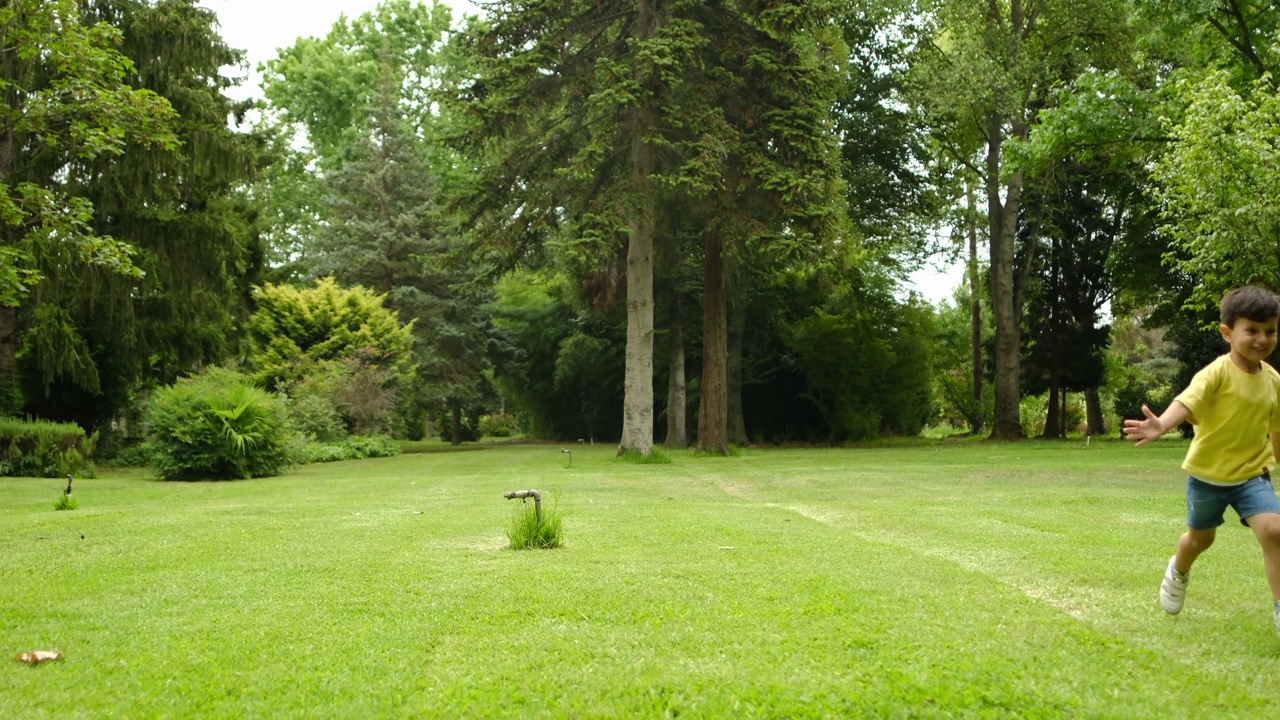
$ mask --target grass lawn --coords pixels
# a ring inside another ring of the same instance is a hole
[[[513,445],[309,466],[279,478],[221,483],[166,483],[119,470],[75,482],[76,511],[54,512],[59,480],[0,478],[0,652],[61,649],[62,662],[33,667],[9,660],[0,665],[0,717],[763,717],[1256,718],[1272,716],[1280,690],[1280,652],[1257,543],[1233,518],[1198,565],[1183,614],[1168,617],[1157,606],[1157,585],[1183,522],[1182,441],[1165,441],[1140,450],[1115,441],[1003,444],[952,442],[829,450],[750,450],[729,459],[676,454],[673,465],[615,463],[609,446],[572,446],[572,467],[558,445]],[[565,547],[551,551],[507,551],[505,528],[516,505],[504,491],[539,488],[564,517]]]

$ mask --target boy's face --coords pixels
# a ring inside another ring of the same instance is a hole
[[[1277,344],[1277,326],[1280,318],[1273,317],[1261,322],[1242,317],[1235,320],[1234,326],[1221,325],[1220,330],[1224,339],[1229,343],[1232,353],[1252,367],[1256,367],[1273,352]]]

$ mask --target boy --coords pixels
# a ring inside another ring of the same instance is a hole
[[[1273,620],[1280,634],[1280,506],[1268,475],[1280,453],[1280,373],[1263,361],[1276,349],[1280,303],[1272,293],[1257,287],[1242,287],[1227,294],[1222,300],[1220,332],[1230,351],[1200,370],[1160,417],[1143,405],[1144,420],[1125,420],[1124,435],[1139,447],[1157,439],[1185,420],[1193,423],[1195,434],[1182,466],[1190,475],[1187,486],[1187,530],[1179,539],[1175,554],[1169,561],[1158,593],[1162,609],[1176,615],[1182,608],[1192,566],[1198,556],[1214,542],[1217,527],[1223,523],[1225,509],[1230,505],[1254,534],[1262,548],[1265,570],[1273,595]]]

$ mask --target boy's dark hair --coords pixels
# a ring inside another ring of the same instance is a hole
[[[1242,317],[1255,322],[1264,322],[1280,316],[1280,302],[1273,293],[1260,287],[1252,286],[1244,286],[1229,292],[1223,299],[1220,305],[1222,324],[1233,328],[1236,320]]]

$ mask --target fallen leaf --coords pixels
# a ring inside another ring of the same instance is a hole
[[[34,665],[44,662],[56,661],[62,659],[62,652],[55,650],[51,651],[39,650],[16,654],[14,660]]]

